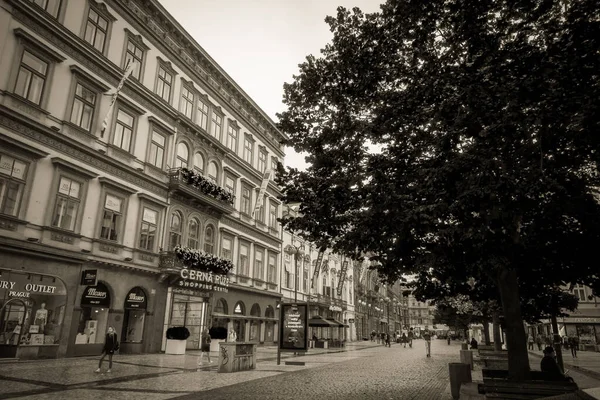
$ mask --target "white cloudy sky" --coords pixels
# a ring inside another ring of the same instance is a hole
[[[174,17],[242,88],[272,119],[276,120],[275,114],[285,109],[282,100],[284,82],[290,82],[294,74],[298,72],[298,64],[302,63],[308,54],[318,55],[320,50],[331,40],[332,35],[324,21],[326,15],[336,15],[337,6],[343,6],[350,9],[356,6],[366,13],[378,11],[383,0],[159,0]],[[296,154],[291,148],[286,150],[286,165],[302,168],[305,164],[303,156]]]

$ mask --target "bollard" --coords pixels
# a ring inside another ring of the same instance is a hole
[[[468,344],[466,343],[461,343],[461,350],[468,350]]]
[[[449,374],[451,390],[451,394],[454,400],[459,399],[460,395],[460,390],[461,384],[466,383],[472,382],[471,371],[469,364],[459,363],[449,363]]]
[[[460,350],[460,359],[461,363],[468,364],[470,365],[471,370],[473,370],[474,369],[473,364],[473,351],[471,350]]]

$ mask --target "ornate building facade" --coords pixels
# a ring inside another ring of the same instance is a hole
[[[262,208],[253,213],[264,171],[283,161],[282,134],[264,112],[249,97],[156,0],[0,0],[0,159],[0,356],[30,358],[99,354],[107,326],[114,326],[123,342],[122,352],[155,352],[164,349],[164,333],[168,326],[185,325],[192,331],[187,348],[198,348],[201,329],[214,325],[236,330],[240,341],[273,342],[276,338],[276,306],[281,296],[279,288],[282,234],[276,219],[282,214],[278,188],[271,181],[262,195]],[[173,250],[180,247],[200,250],[235,263],[227,291],[211,292],[182,282]]]

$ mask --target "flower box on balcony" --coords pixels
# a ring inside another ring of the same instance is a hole
[[[186,168],[179,168],[171,171],[170,176],[171,181],[176,183],[178,182],[182,182],[192,187],[201,193],[214,199],[225,203],[229,206],[233,206],[235,198],[233,194],[218,185],[200,174]]]
[[[166,272],[172,273],[176,272],[182,268],[187,267],[197,270],[201,270],[211,272],[215,274],[227,275],[233,268],[233,264],[230,260],[224,259],[202,251],[176,246],[173,252],[161,254],[160,268]]]

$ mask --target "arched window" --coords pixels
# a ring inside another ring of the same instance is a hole
[[[270,305],[266,307],[265,313],[265,317],[270,318],[274,318],[274,310],[272,306]]]
[[[182,217],[180,213],[176,211],[171,214],[170,222],[169,226],[170,228],[169,245],[172,251],[176,246],[181,244],[182,232]]]
[[[251,316],[261,317],[260,313],[261,313],[260,307],[258,303],[254,303],[252,307],[250,313]]]
[[[214,162],[210,162],[208,169],[208,178],[211,180],[216,183],[218,182],[218,168],[216,163]]]
[[[219,299],[215,305],[214,312],[222,314],[228,314],[228,308],[227,303],[223,298]]]
[[[145,319],[147,304],[147,296],[145,291],[140,287],[135,287],[130,290],[125,299],[123,325],[121,336],[121,341],[132,343],[141,343],[143,338]]]
[[[207,226],[205,230],[204,245],[204,250],[205,252],[210,254],[214,254],[214,244],[215,240],[214,229],[211,225]]]
[[[175,168],[187,168],[188,166],[189,151],[188,146],[184,143],[182,142],[178,144],[177,149],[177,155],[175,164]]]
[[[194,165],[193,167],[195,171],[204,174],[204,159],[201,153],[197,152],[199,153],[195,153],[194,158]]]
[[[187,246],[192,249],[199,249],[200,229],[200,223],[196,218],[192,218],[189,222],[188,227],[188,237]]]
[[[251,320],[250,322],[250,326],[249,341],[253,342],[257,342],[259,341],[260,329],[260,322],[256,320]],[[250,313],[250,315],[256,317],[260,317],[260,307],[256,302],[252,307]]]

